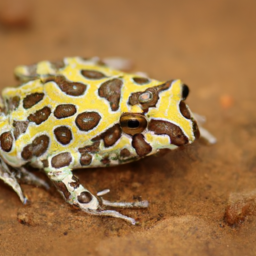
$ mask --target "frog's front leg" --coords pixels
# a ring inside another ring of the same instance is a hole
[[[132,218],[126,216],[116,211],[112,210],[103,210],[98,199],[91,192],[81,185],[77,177],[73,175],[72,170],[68,167],[57,168],[50,167],[46,167],[45,171],[54,184],[58,190],[63,196],[66,201],[70,204],[76,207],[89,214],[103,216],[110,216],[123,219],[129,222],[134,225],[136,224],[136,221]],[[127,207],[131,208],[135,207],[144,208],[148,206],[147,201],[137,202],[139,203],[112,202],[106,201],[108,200],[101,199],[102,205],[114,207],[122,207],[127,208]],[[101,196],[106,193],[99,192],[98,195]]]
[[[3,160],[1,160],[0,163],[0,179],[2,180],[11,187],[16,192],[20,199],[25,205],[27,201],[27,199],[24,195],[20,186],[15,176],[15,173],[11,172],[10,168],[9,168]]]

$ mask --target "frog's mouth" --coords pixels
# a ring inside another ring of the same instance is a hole
[[[170,144],[176,145],[177,146],[181,146],[189,143],[189,139],[187,137],[179,126],[169,121],[156,119],[151,119],[148,126],[148,130],[152,132],[157,135],[168,135],[170,139]]]
[[[166,120],[156,119],[152,118],[149,123],[148,126],[148,130],[152,132],[157,135],[168,135],[170,139],[170,144],[172,144],[178,146],[182,146],[186,144],[192,143],[194,140],[199,138],[200,134],[198,126],[196,121],[192,113],[187,106],[183,100],[179,102],[179,109],[182,116],[186,119],[190,120],[190,124],[192,129],[190,135],[186,134],[180,126],[170,121]]]

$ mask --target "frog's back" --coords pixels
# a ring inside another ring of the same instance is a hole
[[[112,152],[118,149],[117,156],[128,142],[126,137],[120,139],[122,133],[119,125],[120,113],[131,110],[127,103],[131,91],[135,92],[153,85],[157,84],[157,81],[140,78],[109,68],[95,59],[87,60],[80,58],[65,58],[63,62],[55,63],[44,61],[32,66],[21,66],[16,69],[15,74],[24,83],[16,88],[6,88],[2,93],[8,117],[1,125],[1,154],[6,161],[13,166],[20,166],[29,161],[39,168],[47,157],[61,153],[65,156],[66,151],[74,157],[74,168],[82,165],[86,166],[92,164],[92,157],[89,153],[101,152],[101,156],[98,160],[94,159],[93,166],[100,166],[104,161],[104,157],[111,146]]]

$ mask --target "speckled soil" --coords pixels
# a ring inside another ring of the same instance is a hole
[[[150,157],[135,163],[108,169],[92,169],[76,171],[81,181],[94,191],[110,188],[111,192],[106,198],[113,200],[123,200],[130,201],[137,198],[148,199],[151,207],[144,210],[122,210],[122,212],[139,220],[140,226],[132,226],[121,220],[88,216],[69,207],[55,190],[48,191],[26,185],[22,186],[31,203],[24,207],[14,192],[0,181],[0,255],[10,256],[37,255],[229,255],[256,255],[256,114],[255,110],[256,92],[256,29],[256,4],[254,0],[176,1],[121,1],[117,0],[103,1],[76,0],[78,1],[49,0],[28,2],[24,0],[2,0],[0,3],[8,2],[7,6],[0,8],[0,82],[1,88],[14,85],[13,70],[16,65],[33,63],[43,59],[57,60],[65,56],[120,56],[133,60],[135,64],[135,70],[147,72],[150,76],[162,80],[173,78],[181,78],[192,88],[188,101],[192,110],[207,117],[206,127],[217,137],[218,143],[210,147],[199,141],[188,147],[169,153],[163,157]]]

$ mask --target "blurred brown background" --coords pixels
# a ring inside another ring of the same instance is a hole
[[[150,157],[139,162],[109,169],[85,170],[76,172],[83,182],[95,192],[108,187],[112,190],[107,199],[129,201],[141,197],[150,201],[150,208],[145,210],[122,210],[123,213],[138,219],[142,225],[134,227],[118,219],[92,217],[70,208],[53,188],[50,192],[26,185],[22,186],[32,204],[23,206],[14,192],[1,181],[0,188],[0,241],[1,255],[174,255],[256,255],[256,148],[255,143],[256,131],[255,92],[256,28],[256,2],[252,0],[180,1],[165,0],[151,1],[120,1],[116,0],[100,1],[75,0],[71,1],[57,0],[32,1],[24,0],[0,0],[0,82],[1,88],[14,85],[13,70],[17,65],[34,63],[41,60],[57,60],[66,56],[103,57],[122,56],[135,62],[135,71],[144,71],[154,78],[161,80],[173,78],[180,78],[190,86],[191,92],[188,100],[190,108],[195,112],[206,116],[208,121],[206,127],[219,139],[215,146],[207,146],[199,141],[185,149],[172,152],[161,158]]]

